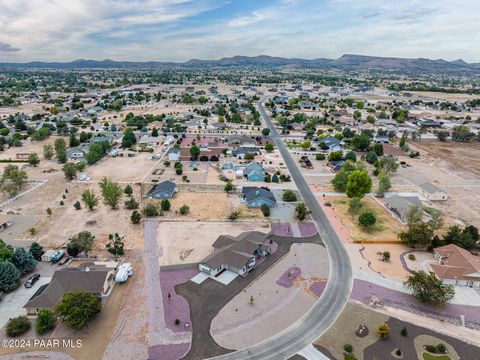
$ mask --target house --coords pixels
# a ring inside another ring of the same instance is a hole
[[[333,152],[338,151],[342,151],[341,141],[334,137],[330,136],[318,140],[321,148],[328,151]]]
[[[233,136],[228,138],[227,140],[227,144],[235,148],[239,146],[237,145],[244,146],[256,146],[257,143],[255,139],[244,135],[242,136]]]
[[[269,234],[262,233],[257,231],[253,231],[243,233],[236,237],[225,235],[219,236],[213,245],[213,253],[202,260],[199,264],[199,270],[211,276],[219,276],[223,271],[228,270],[233,272],[239,275],[243,275],[247,273],[255,266],[257,258],[265,257],[269,255],[272,251],[269,238]]]
[[[207,129],[210,130],[225,130],[227,128],[227,124],[224,122],[217,122],[212,124],[211,124],[207,126]]]
[[[162,140],[162,138],[160,137],[155,137],[147,135],[142,135],[138,142],[139,145],[150,146],[157,146],[161,144]]]
[[[433,201],[444,201],[448,199],[448,194],[441,190],[440,188],[433,184],[429,182],[427,182],[420,184],[420,186],[422,195],[426,197],[428,200]]]
[[[263,181],[265,180],[266,172],[263,168],[262,165],[255,161],[251,161],[253,162],[248,163],[245,167],[243,174],[247,177],[248,181]]]
[[[411,207],[418,205],[422,205],[420,199],[416,196],[400,196],[395,194],[385,199],[384,205],[396,215],[403,221],[405,221],[408,213]]]
[[[389,136],[379,135],[375,136],[374,137],[374,143],[383,144],[388,144],[389,142]]]
[[[171,181],[167,180],[157,184],[153,186],[146,196],[147,198],[158,199],[169,199],[173,198],[176,191],[176,184]]]
[[[105,297],[108,293],[113,283],[115,268],[104,265],[99,265],[92,262],[86,262],[77,267],[66,267],[56,271],[54,273],[50,283],[43,286],[36,292],[24,306],[28,315],[36,315],[40,309],[52,309],[59,303],[67,292],[77,290],[81,290],[95,294],[99,297]]]
[[[82,147],[80,148],[71,148],[67,149],[67,155],[68,159],[73,160],[77,160],[84,159],[86,155],[88,152],[88,147]]]
[[[233,156],[234,156],[238,159],[244,159],[246,154],[250,154],[259,155],[261,154],[261,150],[259,148],[255,147],[240,147],[232,151]]]
[[[480,288],[480,257],[473,255],[468,251],[453,244],[447,245],[434,249],[434,256],[437,261],[437,264],[431,264],[430,266],[440,280],[446,284],[461,286],[467,286],[476,288]]]
[[[176,148],[174,148],[169,151],[168,156],[169,161],[179,161],[180,159],[180,149]]]
[[[92,136],[90,139],[90,143],[94,144],[95,143],[105,142],[112,143],[114,140],[113,136]]]
[[[247,203],[247,208],[259,208],[263,205],[267,205],[269,208],[276,206],[276,200],[273,194],[269,189],[261,187],[248,187],[244,186],[242,189],[242,196],[243,200]]]

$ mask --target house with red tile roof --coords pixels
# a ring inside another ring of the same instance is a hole
[[[442,281],[447,284],[480,288],[480,257],[472,254],[468,251],[453,244],[447,245],[434,249],[434,254],[437,264],[430,264],[431,268]]]

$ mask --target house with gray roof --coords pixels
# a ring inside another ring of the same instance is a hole
[[[53,276],[49,284],[40,288],[24,306],[27,310],[27,314],[32,315],[36,315],[40,309],[52,309],[60,302],[65,294],[70,291],[80,290],[94,294],[104,298],[113,284],[115,269],[104,265],[98,265],[92,262],[86,262],[77,267],[66,267],[54,272]]]
[[[263,168],[261,164],[255,161],[252,161],[245,166],[244,172],[244,176],[250,181],[263,181],[265,180],[266,172]]]
[[[169,199],[173,198],[176,191],[176,184],[173,182],[168,180],[157,184],[155,184],[147,194],[146,196],[147,198],[156,199]]]
[[[216,277],[220,275],[223,271],[228,270],[233,272],[239,275],[243,275],[252,270],[256,263],[256,259],[268,256],[272,251],[269,234],[262,233],[257,231],[245,232],[235,237],[228,235],[222,235],[217,238],[213,245],[213,253],[202,260],[199,264],[199,270],[210,276]]]
[[[263,205],[267,205],[269,208],[276,206],[276,200],[273,194],[269,189],[262,187],[250,187],[244,186],[242,189],[242,198],[246,203],[248,208],[259,208]]]
[[[385,198],[384,205],[396,215],[400,220],[404,222],[406,221],[408,212],[413,206],[422,205],[421,200],[416,196],[401,196],[397,194]],[[428,221],[430,218],[426,212],[423,221]]]
[[[259,155],[261,154],[261,150],[257,147],[240,147],[238,148],[233,150],[232,153],[237,159],[244,159],[246,154],[250,154]]]

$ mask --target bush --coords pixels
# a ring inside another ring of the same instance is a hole
[[[343,348],[346,352],[351,353],[353,350],[353,346],[350,344],[345,344],[343,347]]]
[[[437,343],[436,349],[438,353],[446,353],[446,348],[445,344],[441,343],[439,343],[438,345]]]
[[[262,204],[261,208],[262,214],[263,212],[264,217],[269,217],[270,215],[270,207],[268,205],[264,204]]]
[[[177,175],[181,175],[183,173],[183,169],[181,167],[177,167],[175,170],[175,171]]]
[[[358,219],[360,225],[365,228],[370,229],[375,225],[377,221],[377,217],[376,216],[373,212],[369,211],[366,211],[361,214],[360,215]]]
[[[147,218],[148,217],[158,216],[159,214],[157,206],[154,205],[156,204],[151,203],[149,204],[147,204],[144,208],[144,214]]]
[[[134,210],[132,213],[130,218],[132,223],[135,224],[139,224],[141,220],[142,216],[137,210]]]
[[[318,160],[325,160],[326,157],[325,156],[323,153],[317,153],[315,157],[317,161]]]
[[[295,194],[292,190],[286,190],[283,192],[282,199],[283,201],[288,202],[292,202],[297,201],[297,198]]]
[[[408,259],[412,261],[415,261],[416,260],[416,256],[412,253],[411,252],[408,256]]]
[[[185,204],[180,207],[179,211],[181,215],[185,215],[189,213],[190,211],[190,207],[187,205]]]
[[[174,323],[176,324],[174,325],[179,325],[180,324],[180,320],[178,319],[179,318],[175,319]]]
[[[124,202],[126,209],[132,210],[137,209],[139,205],[137,201],[134,201],[136,200],[132,198]]]
[[[345,355],[344,353],[344,360],[357,360],[357,359],[354,355],[350,353],[346,353]]]
[[[167,199],[165,199],[161,201],[161,209],[164,211],[169,211],[171,206],[170,201]]]
[[[401,350],[400,349],[396,349],[395,352],[395,353],[397,356],[401,356],[402,354]]]
[[[11,337],[15,337],[23,334],[29,330],[31,326],[31,324],[29,320],[26,316],[18,316],[20,317],[13,318],[9,320],[7,324],[6,331],[7,335]]]
[[[437,349],[434,345],[426,345],[425,348],[425,350],[431,353],[436,353]]]
[[[54,314],[51,310],[47,309],[41,309],[38,313],[38,314],[35,326],[36,333],[40,335],[45,333],[51,330],[55,327],[56,319],[56,318]]]
[[[80,210],[81,208],[81,204],[78,200],[73,204],[75,205],[73,205],[76,210]]]
[[[240,214],[240,211],[239,210],[235,210],[231,212],[229,216],[229,220],[233,221],[239,218]]]
[[[406,327],[403,327],[400,332],[401,335],[405,337],[408,335],[408,332]]]

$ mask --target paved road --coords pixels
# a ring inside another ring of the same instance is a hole
[[[280,136],[272,124],[270,116],[265,111],[261,103],[257,103],[258,110],[270,129],[270,135],[274,140],[283,157],[292,177],[311,212],[312,218],[316,223],[320,234],[329,254],[330,266],[330,276],[326,287],[322,296],[306,315],[284,331],[261,343],[246,349],[213,358],[220,360],[270,360],[287,359],[303,349],[314,341],[330,327],[339,316],[348,300],[353,284],[352,269],[348,255],[341,241],[334,230],[290,154],[282,141]]]

